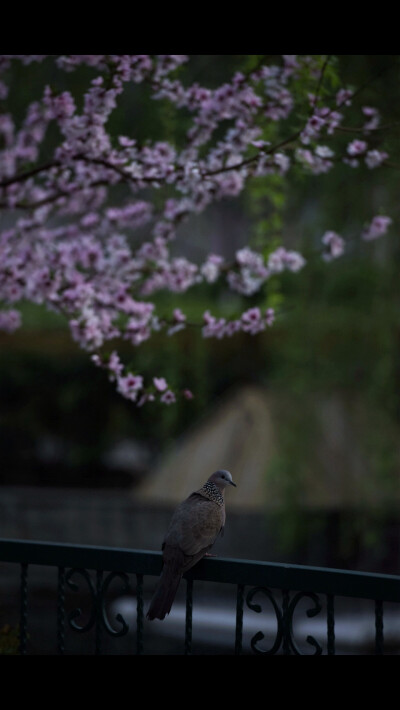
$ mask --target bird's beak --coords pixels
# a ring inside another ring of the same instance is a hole
[[[230,481],[230,484],[235,487],[236,487],[236,484],[232,481]]]

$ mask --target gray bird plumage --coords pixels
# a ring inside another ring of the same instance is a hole
[[[157,618],[162,620],[169,613],[177,591],[182,575],[199,561],[211,548],[219,534],[223,531],[225,520],[224,490],[227,485],[236,486],[229,471],[219,470],[212,474],[205,484],[198,490],[193,493],[177,507],[173,515],[162,545],[163,555],[163,567],[161,575],[147,614],[149,621]]]

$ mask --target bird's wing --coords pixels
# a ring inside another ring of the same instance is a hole
[[[194,492],[189,498],[184,501],[176,510],[173,516],[164,541],[168,545],[177,545],[186,556],[193,556],[210,548],[218,535],[224,523],[224,509],[213,502]]]

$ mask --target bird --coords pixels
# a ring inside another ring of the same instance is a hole
[[[224,496],[226,485],[236,486],[229,471],[221,469],[213,473],[202,487],[192,493],[178,506],[173,514],[162,544],[163,560],[163,565],[160,577],[146,616],[148,620],[158,619],[163,620],[171,609],[182,575],[197,563],[210,550],[219,534],[223,535],[225,523],[225,507]]]

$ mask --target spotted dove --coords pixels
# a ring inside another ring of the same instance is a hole
[[[225,516],[224,491],[227,485],[236,486],[229,471],[219,470],[212,474],[205,484],[198,490],[194,492],[178,506],[173,515],[162,545],[163,555],[163,566],[161,575],[147,614],[149,620],[158,619],[162,620],[169,613],[177,591],[182,575],[199,561],[211,548],[219,534],[224,532]]]

